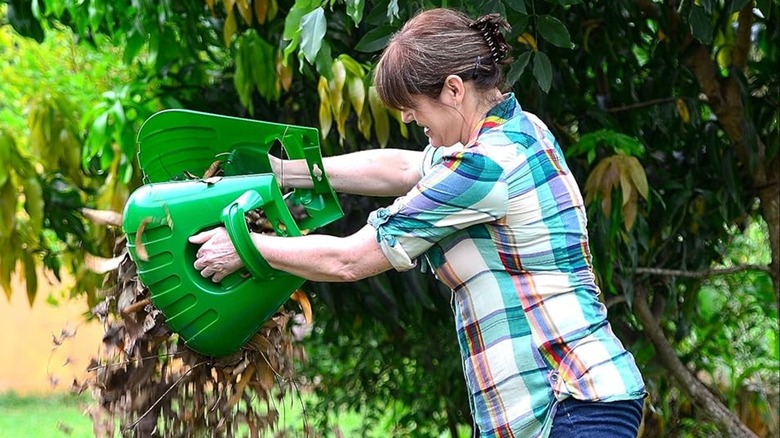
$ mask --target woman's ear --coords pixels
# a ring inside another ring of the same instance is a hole
[[[450,75],[445,79],[440,98],[441,97],[444,103],[459,109],[464,99],[465,87],[462,78],[456,75]]]

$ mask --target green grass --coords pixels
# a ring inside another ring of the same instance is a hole
[[[89,438],[94,437],[91,420],[86,412],[87,408],[94,402],[87,396],[76,396],[68,394],[62,394],[46,396],[20,396],[14,393],[0,394],[0,438]],[[293,404],[289,401],[277,407],[280,412],[280,427],[294,434],[301,430],[304,420],[299,400],[297,398]],[[362,417],[355,413],[346,413],[334,419],[340,426],[341,432],[347,437],[356,436],[362,423]]]
[[[90,402],[88,398],[66,394],[41,397],[22,397],[12,393],[0,394],[0,438],[48,438],[53,437],[88,438],[93,436],[91,420],[85,412]]]
[[[89,438],[94,437],[91,420],[85,410],[95,402],[87,395],[78,396],[67,394],[45,396],[20,396],[13,393],[0,394],[0,438]],[[288,432],[289,436],[301,436],[304,422],[308,421],[309,426],[313,426],[311,414],[304,416],[299,399],[296,395],[294,401],[288,399],[277,406],[280,414],[279,427]],[[365,418],[358,412],[343,412],[339,415],[331,418],[330,423],[337,424],[342,437],[363,437],[361,429]],[[369,432],[370,436],[389,436],[387,431],[392,429],[395,416],[389,409],[380,424]],[[320,432],[326,437],[337,436],[334,429]],[[461,438],[470,436],[469,431],[463,427],[460,431]],[[244,436],[247,431],[239,430],[238,436]],[[449,434],[443,432],[441,438],[449,438]]]

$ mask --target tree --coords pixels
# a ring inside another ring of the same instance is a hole
[[[105,34],[124,51],[124,59],[137,73],[132,82],[108,96],[83,118],[82,168],[97,180],[110,179],[117,188],[138,183],[132,135],[151,110],[175,106],[320,127],[325,154],[388,145],[417,148],[425,139],[415,127],[406,128],[376,102],[370,84],[370,70],[393,31],[420,8],[447,5],[476,15],[496,11],[506,15],[513,27],[508,38],[515,58],[507,79],[523,105],[546,121],[555,131],[586,194],[595,267],[614,328],[640,360],[651,394],[645,427],[648,434],[693,432],[685,419],[705,419],[727,436],[748,436],[747,422],[756,434],[777,433],[777,393],[756,391],[746,384],[757,379],[770,388],[778,387],[776,307],[780,301],[780,188],[778,124],[778,2],[735,0],[685,2],[486,1],[241,0],[217,2],[46,1],[30,3],[9,1],[7,19],[19,33],[41,39],[40,27],[67,25],[86,43]],[[332,409],[345,405],[381,413],[390,396],[399,402],[398,428],[431,435],[469,421],[449,321],[448,294],[423,274],[388,274],[351,285],[312,284],[319,323],[308,349],[321,358],[303,373],[325,378],[318,389],[322,406]],[[730,244],[743,230],[765,223],[769,259],[727,267]],[[733,291],[723,285],[739,278],[754,285],[736,306],[720,307],[723,318],[700,318],[711,294]],[[344,234],[356,228],[378,201],[344,196],[347,218],[327,231]],[[774,341],[758,338],[753,331],[719,323],[749,318],[775,333]],[[725,347],[736,341],[751,347],[737,352]],[[115,190],[114,206],[121,204],[127,191]],[[110,208],[105,198],[91,206]],[[717,358],[695,354],[719,351]],[[745,403],[748,395],[765,401]],[[723,380],[724,368],[735,378]]]

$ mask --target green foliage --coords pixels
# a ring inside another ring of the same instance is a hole
[[[15,34],[8,25],[0,28],[0,66],[0,158],[2,163],[0,191],[3,197],[0,250],[3,254],[0,275],[6,294],[10,294],[10,275],[17,270],[26,278],[27,295],[32,304],[37,292],[37,267],[44,267],[59,277],[61,267],[66,266],[76,279],[78,287],[73,293],[95,294],[97,279],[82,266],[84,251],[97,252],[110,251],[110,247],[101,247],[100,239],[105,233],[86,224],[78,211],[94,194],[106,192],[105,178],[90,179],[85,174],[81,158],[84,138],[80,119],[98,100],[102,91],[130,77],[117,65],[118,50],[106,45],[102,54],[89,47],[77,44],[72,33],[65,31],[47,31],[47,38],[40,44]],[[133,157],[135,144],[131,139],[129,157]],[[125,199],[119,199],[114,205],[122,206]],[[127,130],[132,135],[133,126]]]
[[[638,268],[699,271],[749,262],[734,256],[743,229],[753,230],[760,214],[752,181],[757,169],[776,162],[780,143],[778,129],[778,1],[757,1],[747,51],[739,54],[736,15],[748,2],[682,2],[679,9],[668,9],[663,2],[512,1],[282,0],[170,1],[46,0],[25,11],[22,2],[7,2],[7,20],[21,33],[38,39],[37,25],[24,17],[38,17],[41,29],[68,27],[84,44],[72,45],[68,31],[49,32],[41,47],[13,36],[22,49],[0,53],[3,60],[0,120],[20,157],[46,171],[39,180],[44,200],[43,246],[44,261],[80,264],[78,258],[50,257],[77,242],[98,247],[88,226],[81,230],[77,216],[67,217],[79,202],[120,210],[123,195],[138,183],[132,134],[152,110],[177,107],[319,127],[325,154],[385,146],[418,149],[427,140],[417,126],[408,127],[380,104],[370,82],[371,69],[393,32],[422,8],[446,5],[474,15],[495,11],[505,14],[513,29],[507,36],[514,60],[506,78],[523,105],[554,129],[570,166],[585,190],[594,265],[614,329],[638,357],[652,395],[648,434],[690,433],[694,424],[715,431],[713,424],[697,416],[658,360],[631,311],[635,288],[648,290],[662,327],[684,363],[702,376],[727,406],[757,430],[777,432],[766,415],[778,406],[777,400],[746,388],[769,382],[777,362],[777,331],[766,325],[777,318],[768,276],[748,273],[714,279],[652,275]],[[323,376],[318,390],[318,422],[345,407],[367,411],[366,424],[381,422],[389,400],[398,400],[397,433],[432,436],[470,422],[450,313],[449,298],[425,275],[390,273],[352,285],[315,284],[318,325],[308,347],[313,360],[303,374]],[[84,186],[77,188],[71,171],[51,168],[53,161],[65,163],[65,154],[35,154],[23,113],[30,95],[54,116],[47,139],[66,131],[62,145],[74,138],[81,144]],[[38,188],[21,189],[28,176],[0,170],[0,188],[17,209],[0,224],[14,223],[14,231],[0,247],[23,247],[19,223],[30,220],[37,231],[40,203],[24,201],[23,192],[35,199]],[[327,231],[344,235],[364,225],[366,213],[379,205],[358,197],[343,197],[347,218]],[[738,120],[721,120],[725,112],[703,94],[736,81],[737,101],[745,106]],[[715,66],[717,87],[702,83],[691,57],[702,46]],[[748,254],[765,250],[767,237],[753,234]],[[46,84],[47,93],[33,94],[31,84]],[[744,53],[746,69],[736,68],[732,62]],[[739,126],[743,138],[734,138],[727,126]],[[12,46],[7,25],[0,34]]]

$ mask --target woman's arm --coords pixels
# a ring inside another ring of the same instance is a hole
[[[375,196],[400,196],[406,194],[420,180],[419,167],[423,158],[423,152],[397,149],[375,149],[324,158],[323,163],[330,184],[337,192]],[[271,156],[272,169],[282,187],[299,188],[312,188],[312,182],[305,160],[281,160]]]
[[[342,238],[325,235],[311,235],[296,237],[281,237],[270,235],[252,234],[252,238],[258,251],[272,267],[312,281],[339,282],[351,282],[372,276],[393,268],[376,241],[376,231],[371,225],[367,225],[356,233]],[[236,253],[232,243],[224,228],[217,228],[190,237],[190,243],[203,244],[198,251],[194,265],[205,278],[211,277],[215,283],[244,265]]]

